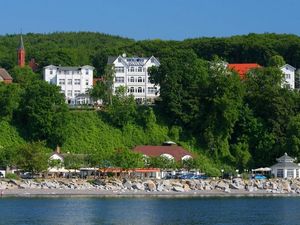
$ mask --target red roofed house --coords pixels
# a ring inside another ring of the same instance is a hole
[[[10,75],[4,68],[0,68],[0,82],[3,82],[7,84],[12,83],[13,79]]]
[[[259,64],[255,63],[242,63],[240,64],[228,64],[228,68],[235,71],[239,74],[241,79],[244,79],[247,72],[252,69],[258,68],[262,67]]]
[[[193,155],[184,149],[180,146],[177,145],[173,142],[166,142],[161,146],[152,146],[148,145],[142,146],[137,146],[132,150],[134,151],[142,154],[148,157],[159,157],[161,156],[170,159],[178,161],[185,160],[193,158]]]

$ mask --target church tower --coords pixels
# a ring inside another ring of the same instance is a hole
[[[20,42],[18,50],[18,66],[20,67],[24,67],[25,65],[25,50],[22,36],[21,34],[20,41]]]

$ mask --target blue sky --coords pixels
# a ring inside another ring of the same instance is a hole
[[[278,33],[290,33],[300,35],[300,0],[153,0],[149,1],[141,0],[24,0],[1,0],[0,29],[0,34],[12,34],[19,33],[22,28],[23,33],[33,32],[34,33],[46,33],[60,31],[89,31],[100,32],[132,38],[137,40],[148,39],[161,39],[182,40],[187,38],[191,38],[207,36],[210,37],[214,36],[218,37],[235,35],[240,34],[273,32]]]

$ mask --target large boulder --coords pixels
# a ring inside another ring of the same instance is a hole
[[[125,188],[129,190],[133,189],[132,188],[132,182],[130,180],[126,180],[124,184],[123,182],[124,189]]]
[[[148,180],[144,182],[145,190],[153,191],[156,190],[156,185],[152,180]]]
[[[173,187],[173,191],[178,192],[185,192],[184,188],[183,187],[175,186]]]
[[[144,185],[138,182],[137,182],[133,184],[132,187],[133,189],[138,190],[144,190]]]
[[[220,182],[219,181],[215,187],[216,189],[220,189],[220,190],[224,191],[229,189],[229,184],[224,182],[222,179]]]

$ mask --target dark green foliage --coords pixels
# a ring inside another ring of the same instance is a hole
[[[11,121],[13,117],[13,115],[18,108],[21,100],[22,90],[19,85],[15,84],[7,85],[0,83],[0,118],[7,120],[7,121]]]
[[[113,166],[121,168],[125,170],[131,169],[134,168],[140,168],[144,167],[144,163],[142,155],[138,153],[136,153],[130,150],[124,149],[126,150],[116,150],[114,154],[113,153],[112,162]]]
[[[158,145],[167,140],[174,140],[198,155],[197,161],[185,166],[190,167],[195,165],[210,175],[220,175],[220,171],[215,166],[229,170],[237,168],[241,170],[261,166],[271,165],[275,158],[286,152],[299,157],[299,126],[300,93],[281,87],[283,75],[277,68],[286,62],[296,67],[300,67],[300,38],[294,35],[254,34],[224,38],[203,38],[180,41],[170,41],[152,40],[138,41],[96,33],[80,32],[76,33],[29,34],[23,36],[28,60],[33,56],[39,65],[39,73],[43,66],[51,64],[71,66],[89,64],[96,68],[96,76],[105,78],[90,91],[94,97],[103,99],[106,107],[100,114],[94,111],[74,111],[70,113],[58,88],[37,80],[42,76],[34,74],[28,67],[20,68],[16,66],[16,49],[19,39],[17,35],[0,36],[0,66],[9,70],[17,84],[6,86],[0,84],[0,166],[14,164],[14,150],[26,141],[46,140],[48,146],[62,145],[63,152],[80,153],[86,155],[83,159],[72,159],[75,167],[86,165],[106,167],[114,164],[115,149],[129,149],[137,145],[153,144]],[[128,56],[138,55],[147,57],[153,55],[159,58],[162,66],[150,69],[152,81],[160,85],[160,96],[155,107],[137,106],[132,97],[125,95],[124,89],[116,90],[117,96],[112,96],[111,84],[113,76],[111,67],[105,67],[108,56],[116,56],[125,52]],[[227,70],[218,57],[230,63],[252,62],[271,67],[250,71],[244,80],[240,80],[236,73]],[[128,160],[128,151],[123,150],[117,163],[126,169],[131,166],[119,162]],[[177,167],[178,164],[170,165],[157,161],[152,164],[162,167]]]
[[[34,140],[47,140],[48,144],[52,146],[61,145],[64,141],[66,135],[65,128],[69,121],[68,116],[68,109],[63,96],[59,91],[59,87],[49,84],[44,81],[37,80],[26,86],[25,91],[20,104],[23,106],[19,108],[19,122],[25,126],[30,138]]]
[[[48,167],[48,158],[50,156],[46,153],[49,153],[49,149],[46,148],[44,143],[42,142],[31,142],[33,143],[28,143],[22,146],[17,149],[16,164],[18,167],[24,171],[28,172],[37,173],[46,171]]]

